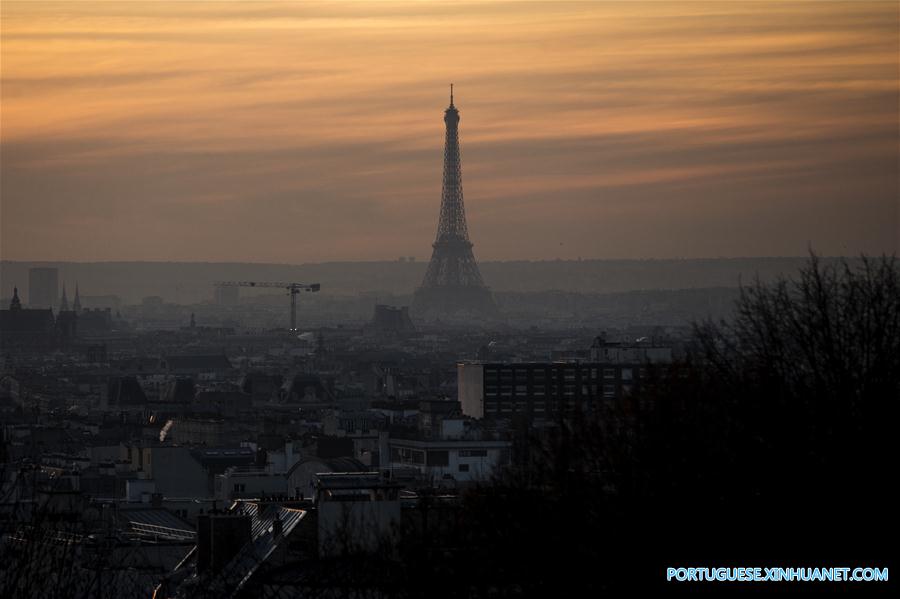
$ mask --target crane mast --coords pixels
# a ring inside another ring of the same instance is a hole
[[[245,281],[218,281],[213,284],[218,287],[245,287],[268,288],[279,288],[287,290],[290,297],[291,304],[290,321],[290,332],[294,333],[297,331],[296,314],[297,295],[302,291],[311,292],[318,292],[321,284],[317,283],[312,284],[289,282],[267,282]]]

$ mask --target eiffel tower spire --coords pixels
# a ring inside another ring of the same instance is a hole
[[[416,292],[413,303],[413,311],[422,314],[447,314],[461,311],[492,315],[497,311],[490,291],[484,284],[472,250],[473,245],[469,239],[463,196],[458,126],[460,119],[458,109],[454,106],[453,87],[451,83],[450,104],[443,115],[446,128],[441,206],[437,233],[432,256],[422,285]]]

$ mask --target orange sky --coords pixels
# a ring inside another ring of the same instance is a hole
[[[461,118],[463,177],[470,232],[478,259],[626,258],[803,255],[810,244],[824,254],[894,251],[898,233],[898,6],[896,2],[526,2],[447,3],[429,2],[20,2],[2,0],[1,254],[3,259],[264,261],[285,263],[429,256],[439,210],[443,128],[448,82],[455,82]]]

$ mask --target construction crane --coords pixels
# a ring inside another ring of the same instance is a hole
[[[301,291],[312,292],[318,292],[321,284],[317,283],[310,284],[287,282],[264,282],[242,281],[218,281],[213,284],[218,287],[245,287],[268,288],[279,288],[287,290],[290,296],[291,304],[290,332],[294,333],[297,331],[296,318],[296,310],[297,296]]]

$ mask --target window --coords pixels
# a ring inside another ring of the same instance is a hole
[[[459,464],[458,469],[459,472],[468,472],[469,470],[469,464]]]
[[[401,447],[391,447],[391,460],[396,463],[417,464],[421,465],[425,463],[425,455],[424,451]]]
[[[604,368],[603,373],[604,378],[607,379],[611,379],[615,378],[615,369],[613,368]]]
[[[609,398],[614,397],[615,395],[615,386],[613,385],[604,385],[604,397]]]
[[[623,368],[621,371],[621,376],[622,380],[627,381],[631,381],[633,378],[633,372],[631,368]]]

